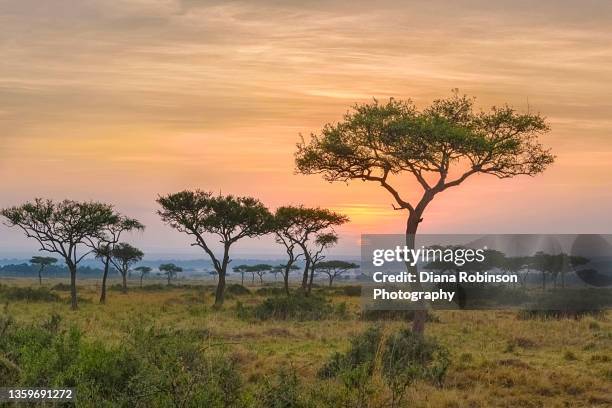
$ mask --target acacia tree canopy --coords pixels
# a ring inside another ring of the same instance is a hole
[[[474,174],[491,174],[500,178],[508,178],[520,175],[535,175],[545,170],[554,160],[554,156],[540,144],[538,137],[550,130],[545,120],[540,114],[520,113],[510,106],[494,107],[487,111],[475,111],[473,98],[460,96],[456,90],[451,97],[434,101],[429,107],[419,110],[412,102],[392,99],[383,104],[375,100],[371,103],[357,104],[344,117],[341,122],[325,124],[319,134],[311,134],[310,140],[298,143],[295,157],[297,170],[303,174],[320,174],[329,182],[342,181],[347,182],[354,179],[378,183],[393,196],[395,209],[409,211],[406,227],[406,246],[414,247],[414,238],[426,207],[438,193],[458,185]],[[408,173],[422,188],[422,195],[414,201],[405,197],[391,179]],[[413,331],[418,334],[424,333],[426,313],[418,310],[413,321]]]
[[[245,237],[256,237],[272,231],[273,217],[266,207],[258,200],[254,198],[217,195],[199,190],[192,191],[186,190],[181,192],[158,197],[158,202],[162,208],[158,213],[163,221],[172,227],[193,237],[194,241],[193,245],[201,247],[210,257],[215,269],[219,275],[215,299],[215,304],[218,308],[223,302],[227,266],[230,262],[229,251],[232,244]],[[218,237],[223,246],[223,254],[219,258],[206,240],[205,234],[212,234]]]
[[[81,202],[70,200],[65,200],[58,202],[38,198],[22,205],[3,209],[0,214],[6,218],[8,227],[20,227],[27,237],[35,239],[40,244],[40,250],[60,255],[66,263],[71,275],[71,305],[73,309],[77,309],[76,280],[77,264],[92,250],[83,248],[92,240],[100,239],[103,234],[104,227],[116,221],[116,216],[111,205],[97,202]]]
[[[406,172],[414,176],[426,193],[432,195],[459,184],[472,175],[482,173],[504,178],[520,175],[534,175],[543,171],[554,159],[549,150],[542,147],[538,140],[538,136],[549,131],[544,118],[538,114],[520,113],[508,106],[493,107],[488,111],[474,111],[474,99],[455,93],[452,97],[435,101],[426,109],[418,110],[411,101],[402,101],[391,99],[386,103],[356,104],[340,123],[326,124],[319,134],[312,134],[309,142],[303,141],[297,145],[296,164],[298,171],[304,174],[322,174],[327,181],[345,181],[356,179],[378,182],[393,195],[396,208],[419,211],[421,202],[412,203],[402,197],[388,178],[392,175]]]

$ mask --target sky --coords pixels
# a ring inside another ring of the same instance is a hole
[[[439,195],[427,210],[420,231],[430,233],[610,233],[612,229],[612,97],[612,3],[605,1],[459,1],[455,2],[363,1],[275,1],[223,2],[163,0],[0,1],[0,207],[18,204],[36,197],[105,201],[147,225],[146,232],[126,237],[152,257],[204,257],[185,237],[162,224],[156,213],[156,196],[189,188],[257,197],[272,209],[288,203],[327,207],[347,214],[352,222],[338,230],[342,238],[334,254],[357,254],[361,233],[402,233],[405,214],[391,210],[392,198],[378,186],[361,182],[329,184],[320,177],[295,174],[293,155],[301,134],[316,133],[325,123],[338,121],[352,104],[386,98],[411,99],[421,108],[437,98],[449,96],[453,87],[476,98],[479,109],[507,103],[522,111],[541,112],[553,129],[541,139],[558,158],[543,175],[504,180],[483,174]],[[27,256],[38,248],[18,231],[0,225],[0,257]],[[239,242],[234,255],[260,257],[284,253],[270,238]],[[410,196],[419,188],[408,176],[401,180],[401,190]]]

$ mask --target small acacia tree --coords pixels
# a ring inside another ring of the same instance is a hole
[[[273,267],[272,265],[264,264],[258,264],[256,265],[248,266],[247,268],[247,272],[250,272],[259,277],[260,283],[262,286],[263,284],[263,276],[271,271],[272,271]]]
[[[162,219],[172,227],[193,237],[194,241],[192,245],[200,247],[208,254],[219,276],[215,296],[215,307],[221,307],[223,303],[227,268],[230,262],[230,247],[242,238],[260,236],[270,232],[272,225],[272,216],[268,210],[259,200],[250,197],[216,196],[211,193],[198,190],[194,191],[186,191],[159,197],[157,201],[163,208],[158,212]],[[216,255],[204,234],[211,234],[216,235],[222,246],[222,253],[220,257]]]
[[[33,265],[37,265],[39,266],[38,275],[39,281],[39,285],[42,285],[42,273],[44,269],[48,266],[55,264],[58,261],[57,258],[51,257],[34,256],[30,259],[30,263]]]
[[[97,241],[90,241],[89,245],[93,248],[95,256],[103,262],[103,272],[100,299],[99,302],[103,304],[106,302],[107,279],[111,260],[112,252],[115,246],[120,240],[122,233],[130,231],[143,231],[145,227],[138,220],[126,217],[119,214],[115,214],[114,220],[103,228],[103,233]]]
[[[161,272],[167,276],[167,281],[168,287],[171,283],[171,279],[175,277],[178,273],[182,272],[184,270],[180,267],[179,267],[172,263],[168,263],[166,264],[161,264],[159,267],[160,272]]]
[[[248,265],[243,265],[240,265],[233,267],[233,272],[236,273],[240,273],[241,275],[241,285],[245,286],[244,285],[244,276],[248,271]]]
[[[340,122],[325,125],[319,134],[312,134],[309,141],[303,140],[297,145],[296,162],[297,170],[304,174],[321,174],[329,182],[356,180],[369,181],[379,184],[393,197],[395,209],[407,212],[406,232],[406,246],[414,249],[414,238],[427,206],[439,193],[461,184],[468,178],[477,174],[490,174],[502,179],[522,175],[535,175],[544,171],[555,159],[538,141],[538,135],[550,130],[540,114],[520,113],[508,106],[494,107],[490,110],[477,112],[473,109],[474,99],[455,94],[449,98],[436,100],[427,108],[419,110],[409,101],[390,100],[386,103],[357,104]],[[422,191],[419,198],[409,200],[396,186],[407,184],[400,176],[413,176]],[[424,332],[426,312],[420,311],[415,314],[412,330],[420,335]]]
[[[311,293],[314,277],[318,266],[325,258],[324,254],[326,250],[338,242],[338,236],[332,232],[317,234],[313,248],[307,248],[308,253],[307,257],[311,258],[310,268],[311,268],[307,291],[308,294]]]
[[[95,202],[80,202],[69,200],[58,202],[38,198],[19,206],[3,209],[0,214],[5,217],[9,227],[18,227],[22,229],[27,237],[35,239],[40,246],[40,250],[61,255],[69,270],[71,281],[71,309],[76,310],[78,306],[77,301],[76,276],[79,262],[92,251],[86,245],[92,240],[97,240],[102,236],[104,227],[116,219],[111,205]]]
[[[294,247],[297,245],[301,250],[305,260],[301,286],[301,289],[308,294],[309,282],[313,282],[309,276],[312,271],[313,257],[317,250],[308,246],[317,246],[316,239],[324,234],[333,232],[333,227],[341,225],[349,221],[348,217],[326,209],[318,208],[308,208],[301,206],[286,206],[278,208],[275,214],[274,230],[277,241],[285,246],[290,262],[293,258],[293,262],[289,263],[285,275],[287,277],[291,267],[298,257],[294,255]],[[288,282],[286,279],[286,289],[288,294]],[[315,239],[315,243],[311,242],[313,236]]]
[[[143,282],[144,276],[149,275],[152,270],[152,268],[147,266],[140,266],[135,268],[134,269],[134,270],[140,273],[140,287],[144,286],[143,285]]]
[[[329,279],[329,286],[331,287],[335,278],[350,270],[359,268],[359,265],[355,264],[355,263],[338,260],[322,261],[317,265],[316,270],[321,272],[327,275]]]
[[[127,293],[127,276],[131,266],[136,263],[142,260],[144,253],[139,249],[127,243],[118,243],[112,248],[110,260],[114,267],[118,270],[122,277],[122,289],[123,293]]]

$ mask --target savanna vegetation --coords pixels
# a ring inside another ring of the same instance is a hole
[[[196,189],[161,195],[157,199],[160,221],[185,235],[213,264],[215,284],[184,280],[175,284],[182,267],[169,263],[157,267],[167,280],[151,283],[152,270],[139,264],[145,253],[124,240],[127,234],[145,229],[139,221],[118,213],[110,203],[36,199],[1,211],[7,226],[21,229],[44,252],[65,263],[70,275],[69,285],[41,277],[52,260],[35,260],[41,271],[37,284],[21,279],[6,279],[0,288],[0,386],[76,387],[79,406],[258,407],[463,407],[520,406],[525,407],[610,406],[612,326],[608,312],[556,316],[504,311],[471,312],[457,311],[375,313],[360,310],[360,287],[338,284],[335,279],[359,265],[328,259],[330,250],[340,239],[335,229],[350,221],[346,216],[324,208],[290,205],[271,211],[258,198],[218,194]],[[406,213],[406,244],[411,247],[427,206],[439,194],[480,173],[504,178],[542,173],[554,158],[537,140],[549,128],[539,114],[519,113],[507,106],[476,112],[472,99],[455,94],[419,111],[409,100],[357,105],[339,123],[329,124],[297,145],[296,168],[302,174],[322,174],[327,181],[367,181],[379,184],[393,197],[395,209]],[[287,257],[281,265],[233,265],[232,258],[236,242],[271,235]],[[87,256],[100,260],[101,280],[77,279],[80,264]],[[415,202],[397,189],[407,177],[416,179],[421,189]],[[554,268],[554,261],[544,258],[538,266],[544,275]],[[280,273],[282,281],[265,283],[263,275]],[[110,268],[120,272],[121,284],[111,284]],[[329,285],[318,286],[314,275],[326,274]],[[291,285],[290,273],[301,274],[297,284]]]

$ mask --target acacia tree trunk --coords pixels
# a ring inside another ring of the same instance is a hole
[[[309,295],[311,292],[313,284],[313,280],[315,272],[315,264],[313,263],[311,263],[310,274],[308,283],[307,294]]]
[[[244,272],[242,272],[241,275],[241,285],[244,286]]]
[[[143,285],[143,280],[144,274],[141,274],[140,281],[140,287],[144,286]]]
[[[308,285],[308,280],[311,262],[309,255],[307,255],[307,251],[306,248],[302,247],[304,254],[305,259],[305,263],[302,281],[301,289],[306,292]]]
[[[415,238],[419,223],[420,223],[422,219],[421,217],[422,213],[416,210],[411,212],[407,222],[406,233],[406,245],[408,249],[415,249]],[[420,336],[424,335],[427,312],[427,310],[415,310],[412,327],[412,332]],[[417,267],[408,265],[408,272],[417,274]],[[420,282],[416,284],[420,287]]]
[[[127,270],[126,272],[122,272],[122,291],[125,295],[127,292]]]
[[[230,246],[227,242],[224,245],[224,254],[223,259],[221,263],[220,268],[216,268],[218,275],[218,279],[217,286],[215,294],[215,299],[214,308],[221,308],[224,302],[224,293],[226,282],[226,273],[227,267],[230,261],[229,258],[229,250]]]
[[[39,280],[39,286],[42,286],[42,275],[43,267],[39,268],[38,274]]]
[[[101,288],[101,292],[100,301],[98,301],[102,304],[105,304],[106,300],[106,287],[107,279],[109,268],[109,260],[110,259],[106,258],[104,264],[104,269]]]
[[[73,310],[77,310],[78,308],[77,299],[76,276],[77,270],[76,265],[75,265],[71,262],[67,264],[70,272],[71,284],[71,309]]]
[[[332,287],[334,276],[330,274],[329,277],[329,287]]]

